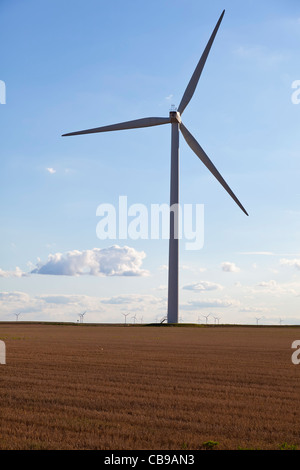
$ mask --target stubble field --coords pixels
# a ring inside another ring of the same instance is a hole
[[[217,449],[278,449],[280,445],[300,447],[300,367],[291,363],[292,342],[300,338],[300,327],[210,327],[196,328],[186,327],[61,325],[24,323],[0,323],[0,339],[5,341],[7,350],[7,365],[0,365],[0,449],[52,449],[161,450],[202,449],[204,441],[218,441]]]

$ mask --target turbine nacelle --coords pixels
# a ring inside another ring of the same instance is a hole
[[[179,123],[180,125],[181,121],[181,117],[179,112],[177,111],[171,110],[169,114],[171,124],[172,123]]]

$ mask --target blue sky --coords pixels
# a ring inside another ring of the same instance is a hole
[[[169,202],[170,152],[170,126],[64,138],[63,133],[149,116],[168,116],[171,104],[178,104],[210,35],[223,9],[226,13],[193,98],[182,118],[185,125],[201,144],[249,213],[246,217],[188,147],[182,137],[180,141],[180,199],[182,204],[204,204],[204,248],[197,251],[187,251],[183,240],[180,246],[180,316],[183,321],[203,321],[202,315],[211,313],[210,322],[216,317],[227,323],[255,323],[258,316],[265,323],[300,323],[300,237],[299,142],[300,106],[292,103],[292,83],[300,78],[300,4],[295,1],[225,1],[201,2],[196,0],[132,1],[74,1],[1,0],[1,56],[0,79],[6,83],[6,104],[0,104],[1,143],[0,320],[9,320],[16,312],[22,312],[20,319],[76,321],[81,310],[87,310],[86,322],[120,322],[127,311],[145,321],[155,321],[166,314],[168,245],[167,240],[98,240],[96,208],[103,203],[118,204],[119,196],[126,195],[130,204],[160,204]]]

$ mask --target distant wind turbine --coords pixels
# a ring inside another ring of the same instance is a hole
[[[185,109],[189,103],[194,93],[201,75],[213,43],[225,13],[225,9],[221,15],[191,78],[181,100],[177,110],[176,108],[171,110],[168,117],[149,117],[95,128],[64,134],[62,136],[71,136],[104,132],[128,129],[142,128],[167,124],[171,124],[171,173],[170,196],[170,225],[169,244],[168,297],[168,323],[178,323],[178,303],[179,244],[178,236],[179,222],[178,203],[179,205],[179,129],[187,143],[193,151],[246,215],[249,215],[216,168],[203,149],[182,122],[181,117]]]
[[[206,325],[208,323],[208,319],[211,314],[210,313],[206,315],[203,314],[202,316],[205,318],[206,318]]]
[[[83,323],[84,315],[86,314],[86,310],[85,312],[79,314],[80,322],[81,323]]]
[[[261,317],[259,318],[256,317],[256,324],[258,325],[259,320],[261,320]]]
[[[122,313],[122,314],[124,317],[124,322],[126,326],[127,315],[128,317],[129,313]]]
[[[16,319],[17,322],[21,313],[15,313]]]

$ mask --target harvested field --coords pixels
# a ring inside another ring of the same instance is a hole
[[[292,342],[300,338],[300,327],[179,327],[79,325],[29,324],[15,323],[0,323],[0,339],[6,342],[8,364],[0,366],[0,449],[51,449],[162,450],[201,449],[204,441],[218,441],[217,449],[276,449],[283,444],[300,446],[300,367],[291,363]]]

